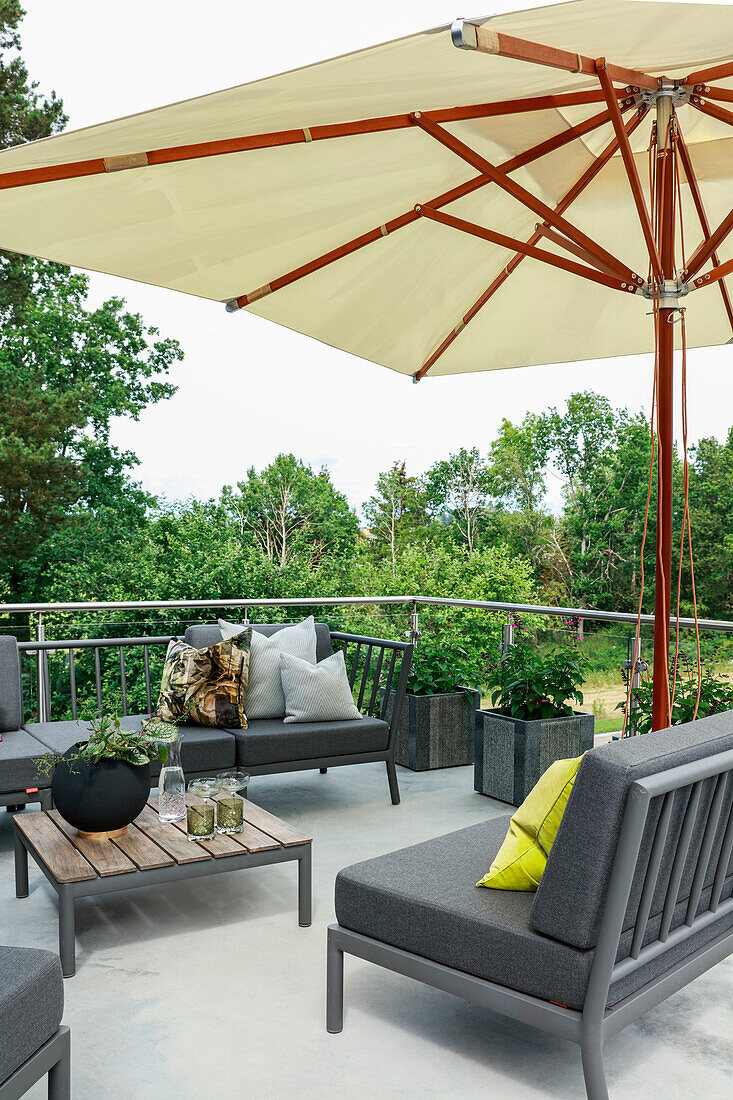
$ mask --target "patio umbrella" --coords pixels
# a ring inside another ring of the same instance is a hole
[[[733,316],[724,276],[732,271],[733,79],[733,7],[619,0],[581,1],[445,26],[275,77],[14,148],[0,154],[0,247],[218,300],[231,312],[250,311],[418,380],[452,374],[656,351],[659,503],[655,638],[654,727],[669,721],[668,660],[671,581],[673,355],[678,311],[684,306],[689,347],[730,342]],[[695,248],[683,254],[678,231],[681,222]]]

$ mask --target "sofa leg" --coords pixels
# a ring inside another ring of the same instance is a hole
[[[609,1095],[603,1062],[602,1039],[599,1032],[583,1037],[581,1044],[582,1064],[588,1100],[609,1100]]]
[[[48,1076],[48,1100],[71,1100],[71,1058],[70,1035],[66,1030],[64,1044],[64,1050],[61,1058],[50,1070]]]
[[[328,770],[328,768],[326,767],[322,767],[318,770],[320,770],[320,774],[326,774]]]
[[[400,796],[396,768],[395,764],[393,760],[386,760],[386,767],[392,805],[398,805],[400,802]]]
[[[343,986],[344,974],[343,951],[337,946],[331,928],[328,932],[327,961],[327,1012],[326,1017],[327,1031],[332,1034],[339,1034],[343,1028]]]

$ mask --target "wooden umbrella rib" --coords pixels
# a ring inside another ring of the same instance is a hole
[[[434,122],[430,116],[416,113],[413,117],[416,124],[432,137],[491,179],[507,193],[549,223],[576,244],[586,250],[599,261],[613,269],[620,278],[641,285],[643,280],[622,262],[531,193],[457,137]]]
[[[729,89],[721,87],[709,86],[703,83],[694,84],[690,89],[690,93],[694,95],[703,95],[707,98],[723,101],[733,102],[733,89]]]
[[[475,26],[476,48],[479,52],[483,52],[514,60],[518,60],[589,76],[596,76],[595,63],[593,59],[576,52],[560,49],[513,36],[494,30],[489,25]],[[658,86],[658,79],[644,72],[609,64],[609,77],[614,81],[641,88],[656,90]]]
[[[599,260],[585,249],[579,246],[543,223],[536,226],[536,231],[540,237],[544,237],[558,246],[575,255],[585,263],[615,278],[617,273],[613,268]]]
[[[728,61],[723,63],[694,72],[687,76],[683,83],[688,85],[703,84],[707,84],[720,79],[724,79],[733,75],[733,61]]]
[[[700,188],[689,151],[678,123],[677,134],[677,143],[681,159],[705,241],[709,241],[712,235],[710,223],[704,205]],[[726,313],[733,329],[733,308],[725,281],[720,279],[719,285]],[[715,250],[711,257],[714,266],[720,266],[719,254]]]
[[[170,164],[269,148],[273,148],[341,137],[356,136],[411,128],[409,112],[348,122],[311,126],[161,148],[143,152],[88,159],[29,169],[0,173],[0,190],[98,175],[129,169]],[[604,95],[591,89],[582,91],[454,107],[436,110],[433,116],[442,123],[542,111],[601,102]],[[633,97],[628,89],[619,89],[616,94],[622,101],[622,107],[633,105]]]
[[[638,288],[634,283],[626,282],[561,256],[536,247],[506,235],[427,206],[420,205],[416,208],[419,215],[449,227],[492,243],[511,251],[519,252],[566,272],[574,274],[601,285],[626,293],[635,294]]]
[[[525,253],[516,253],[509,262],[463,316],[460,321],[433,352],[413,377],[417,383],[423,378],[458,336],[507,280],[525,258]],[[614,137],[610,143],[566,193],[554,209],[559,213],[564,212],[587,187],[618,150],[618,139]],[[628,134],[633,133],[649,110],[643,104],[638,112],[626,125]],[[526,242],[532,246],[539,241],[541,234],[537,229]]]
[[[633,153],[622,119],[612,85],[609,67],[604,58],[599,58],[595,63],[598,78],[605,95],[612,122],[636,207],[655,276],[661,283],[663,279],[661,261]]]
[[[723,279],[728,275],[733,273],[733,259],[715,267],[709,272],[693,280],[693,285],[695,289],[715,283]]]
[[[417,219],[416,211],[412,208],[402,214],[326,253],[268,282],[262,287],[233,299],[228,306],[231,311],[244,307],[275,291],[280,289],[404,227]],[[498,166],[504,173],[510,173],[554,151],[599,127],[608,121],[608,112],[604,111],[573,127],[566,129]],[[429,205],[435,208],[447,205],[489,184],[493,181],[482,174],[430,200]],[[630,101],[622,110],[628,110],[634,101]]]
[[[689,99],[690,105],[702,113],[707,115],[725,124],[733,126],[733,113],[730,111],[713,103],[708,102],[703,98],[698,95],[692,94]]]

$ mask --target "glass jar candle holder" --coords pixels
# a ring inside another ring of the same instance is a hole
[[[186,806],[187,828],[188,841],[201,842],[212,840],[215,834],[216,820],[216,806],[211,797],[219,790],[218,780],[210,779],[200,779],[192,781],[189,785],[189,795]]]
[[[246,788],[250,780],[250,775],[237,771],[219,773],[217,777],[220,793],[217,803],[217,830],[220,834],[229,835],[242,832],[244,818],[244,799],[237,793]]]

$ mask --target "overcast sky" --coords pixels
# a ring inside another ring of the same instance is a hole
[[[397,458],[405,460],[411,473],[420,473],[436,459],[464,445],[486,450],[503,416],[519,421],[527,412],[561,404],[575,389],[594,388],[616,404],[649,411],[652,363],[650,356],[440,378],[414,386],[410,379],[325,346],[252,315],[230,317],[219,304],[106,276],[92,276],[92,300],[119,294],[152,325],[181,342],[186,358],[172,376],[180,390],[173,399],[146,412],[137,423],[115,424],[114,442],[140,456],[138,475],[148,489],[169,499],[210,496],[242,476],[248,465],[264,466],[280,451],[290,451],[316,467],[327,464],[337,485],[357,508],[370,495],[377,474]],[[44,91],[55,89],[63,98],[72,129],[231,86],[451,21],[459,12],[433,0],[373,0],[369,5],[347,5],[342,0],[282,1],[275,5],[246,3],[200,5],[184,0],[127,0],[122,5],[90,0],[25,0],[28,13],[22,27],[24,51],[30,72]],[[729,346],[689,353],[690,435],[725,435],[733,420],[733,349]],[[522,3],[491,0],[493,12],[517,9]],[[557,507],[558,487],[550,486],[550,502]]]

